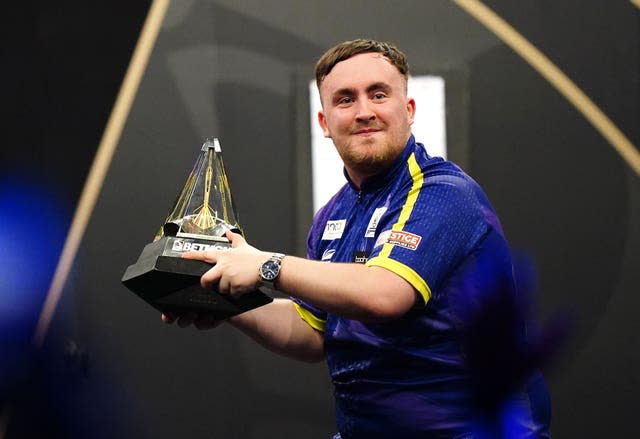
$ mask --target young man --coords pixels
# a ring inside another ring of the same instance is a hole
[[[230,323],[272,351],[306,361],[327,360],[335,390],[338,438],[379,438],[472,437],[474,420],[478,417],[473,374],[465,360],[465,332],[470,317],[494,291],[514,292],[510,255],[498,219],[480,187],[452,163],[430,156],[411,134],[416,104],[407,94],[408,65],[404,54],[391,44],[367,40],[342,42],[325,53],[315,66],[322,107],[317,117],[325,136],[332,139],[344,163],[347,184],[316,214],[308,239],[308,259],[261,251],[249,246],[241,236],[228,232],[233,248],[228,251],[191,252],[184,257],[216,263],[202,278],[203,286],[217,286],[222,293],[239,295],[263,285],[274,286],[291,297],[231,318]],[[512,414],[509,429],[520,437],[548,437],[548,418],[543,416],[546,394],[540,383],[528,382],[511,393],[499,404]],[[218,324],[205,316],[183,315],[176,320],[180,326],[212,327]],[[532,389],[542,396],[542,404],[530,397]],[[166,322],[172,322],[176,316],[162,316]]]

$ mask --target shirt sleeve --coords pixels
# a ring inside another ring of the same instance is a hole
[[[295,298],[291,298],[294,304],[296,310],[302,319],[314,329],[324,333],[327,317],[327,313],[305,302]]]
[[[425,180],[414,173],[413,185],[387,213],[381,223],[375,245],[367,265],[383,267],[399,275],[411,284],[420,294],[426,303],[432,295],[455,269],[474,248],[486,233],[489,227],[484,215],[484,207],[477,193],[479,189],[474,182],[458,175],[438,175]]]
[[[302,319],[313,328],[324,333],[327,317],[326,312],[303,301],[294,297],[290,297],[294,304],[296,310]],[[317,250],[316,246],[322,232],[320,225],[324,224],[328,210],[327,206],[323,206],[316,214],[307,238],[307,259],[318,260]]]

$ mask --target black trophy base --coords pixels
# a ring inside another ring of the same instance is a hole
[[[181,313],[192,312],[211,315],[216,319],[224,319],[269,303],[274,299],[259,291],[253,291],[236,298],[221,294],[215,290],[202,288],[200,284],[200,277],[213,266],[202,261],[182,259],[179,254],[166,255],[168,246],[174,246],[179,238],[165,237],[145,246],[138,260],[135,264],[128,267],[122,279],[123,284],[130,290],[156,309],[164,313]]]

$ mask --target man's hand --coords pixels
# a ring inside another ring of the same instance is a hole
[[[245,293],[255,290],[259,279],[258,271],[261,264],[270,257],[269,253],[259,251],[248,244],[242,235],[227,231],[226,236],[231,242],[232,247],[227,250],[215,250],[186,252],[181,256],[186,259],[200,260],[215,265],[201,277],[201,287],[210,289],[215,286],[221,294],[228,294],[233,297],[237,297]],[[184,328],[193,325],[198,329],[209,329],[217,327],[224,320],[215,320],[211,314],[199,314],[190,312],[181,314],[167,313],[162,315],[162,320],[168,324],[176,323],[179,327]]]
[[[179,327],[184,328],[189,326],[192,324],[198,329],[203,330],[215,328],[225,320],[217,320],[210,314],[199,315],[195,313],[186,313],[182,314],[168,313],[162,313],[162,321],[169,325],[176,322]]]
[[[211,288],[215,286],[221,294],[228,294],[233,297],[237,297],[245,293],[255,290],[259,281],[259,267],[270,257],[270,253],[263,252],[249,245],[241,235],[227,230],[226,235],[233,246],[227,250],[216,250],[184,252],[182,258],[200,260],[215,265],[201,277],[201,285],[205,288]]]

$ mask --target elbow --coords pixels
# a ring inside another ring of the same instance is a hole
[[[324,353],[314,352],[310,352],[312,353],[308,353],[298,356],[296,359],[303,362],[308,363],[318,363],[324,361],[325,359]]]
[[[404,301],[392,300],[388,298],[379,298],[381,299],[369,303],[365,310],[362,320],[373,323],[379,323],[396,320],[400,318],[411,308],[412,304],[406,304]]]
[[[419,295],[416,289],[408,282],[403,278],[383,268],[373,266],[369,268],[370,277],[366,288],[361,288],[359,292],[359,302],[364,315],[362,319],[373,323],[378,322],[392,321],[401,318],[414,306]]]
[[[307,349],[299,348],[296,349],[289,349],[281,351],[280,354],[296,360],[307,363],[318,363],[325,360],[324,348],[311,348]]]

